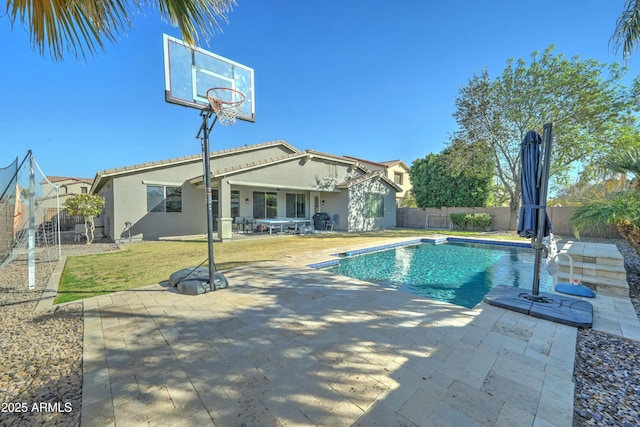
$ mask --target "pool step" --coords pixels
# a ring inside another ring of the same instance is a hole
[[[569,241],[563,245],[560,252],[569,254],[573,258],[574,277],[590,288],[603,295],[618,296],[629,296],[629,288],[626,278],[626,271],[624,267],[624,259],[614,244],[599,244]],[[569,260],[565,257],[559,257],[558,270],[558,282],[569,282]]]

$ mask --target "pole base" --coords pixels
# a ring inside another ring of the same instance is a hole
[[[228,288],[228,282],[226,278],[221,272],[213,272],[213,287],[209,282],[209,270],[205,267],[193,267],[183,269],[176,272],[172,273],[168,281],[169,285],[177,288],[178,292],[182,294],[193,295],[197,295],[221,289]]]
[[[484,301],[491,305],[511,310],[538,318],[576,327],[582,327],[591,328],[593,324],[593,307],[591,303],[575,298],[546,293],[541,293],[538,295],[532,295],[520,289],[507,286],[498,286],[493,289],[484,297]]]

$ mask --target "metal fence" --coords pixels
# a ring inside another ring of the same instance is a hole
[[[76,224],[84,224],[84,218],[81,216],[73,216],[69,214],[66,210],[62,209],[58,213],[58,209],[54,208],[48,208],[45,213],[45,217],[44,219],[45,223],[54,222],[57,220],[60,222],[60,231],[67,231],[74,230]]]

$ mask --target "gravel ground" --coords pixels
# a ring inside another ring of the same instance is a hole
[[[579,329],[578,334],[574,372],[575,381],[574,404],[574,426],[640,426],[640,341],[626,339],[592,329]],[[624,240],[616,240],[615,243],[624,258],[631,300],[636,312],[640,317],[640,258],[634,249]]]
[[[52,270],[55,266],[45,260],[53,258],[39,252],[36,262],[36,290],[28,291],[28,264],[26,259],[18,258],[0,270],[0,426],[80,426],[82,383],[83,314],[81,303],[74,303],[43,311],[35,311],[39,299],[47,285]],[[64,245],[64,255],[77,255],[115,250],[117,246],[113,244],[95,243],[91,245],[79,244]]]
[[[0,426],[79,426],[81,411],[83,323],[82,303],[75,303],[35,313],[36,304],[47,284],[48,277],[45,273],[38,278],[35,291],[27,291],[27,264],[25,260],[17,260],[0,270],[0,405]],[[575,369],[574,426],[640,426],[640,342],[626,339],[590,329],[578,331],[577,349]],[[640,316],[640,256],[624,241],[614,241],[624,257],[632,300],[636,311]],[[64,245],[65,255],[75,255],[116,250],[116,245],[105,243],[95,243],[91,245]],[[48,272],[49,265],[40,261],[36,268]]]

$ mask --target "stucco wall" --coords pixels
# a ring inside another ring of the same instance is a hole
[[[348,218],[347,231],[364,231],[384,228],[388,226],[393,227],[395,223],[392,212],[395,212],[395,192],[379,179],[371,179],[359,183],[350,187],[348,194]],[[368,218],[362,215],[365,207],[366,194],[378,194],[384,196],[384,212],[385,216],[381,218]]]
[[[129,231],[126,226],[127,221],[131,223],[131,237],[135,239],[150,239],[167,236],[202,234],[206,232],[206,217],[205,204],[202,190],[188,183],[186,179],[202,174],[201,163],[191,163],[189,164],[130,174],[114,178],[111,184],[112,188],[112,207],[107,210],[112,216],[107,220],[112,228],[110,235],[116,240],[129,238]],[[147,185],[169,185],[182,186],[182,212],[147,212]]]
[[[315,211],[314,196],[318,197],[319,202],[318,211],[329,213],[336,222],[335,230],[351,230],[374,229],[395,226],[395,190],[378,178],[354,185],[352,189],[338,189],[336,185],[362,175],[362,171],[348,163],[334,160],[330,156],[306,155],[302,157],[273,162],[273,158],[279,158],[289,153],[287,148],[278,146],[254,150],[217,155],[211,160],[211,168],[216,174],[212,180],[212,187],[219,190],[219,212],[213,214],[221,218],[231,218],[230,194],[233,189],[239,191],[239,217],[253,217],[253,205],[254,191],[276,192],[277,196],[277,217],[286,217],[286,193],[306,194],[306,217],[310,219]],[[206,209],[202,181],[192,185],[189,180],[202,176],[202,162],[196,159],[191,161],[138,169],[112,177],[100,186],[100,194],[106,197],[105,222],[109,235],[116,241],[130,239],[153,239],[161,237],[206,234]],[[147,212],[147,185],[182,186],[182,212]],[[385,218],[364,220],[356,205],[352,206],[351,190],[356,193],[367,191],[385,195]],[[257,166],[252,162],[267,162],[265,166]]]
[[[403,176],[403,180],[402,184],[397,184],[404,190],[395,194],[397,198],[402,198],[407,196],[407,191],[411,189],[410,175],[407,170],[400,165],[393,165],[387,169],[386,173],[388,178],[393,182],[395,182],[395,173],[401,173]]]

